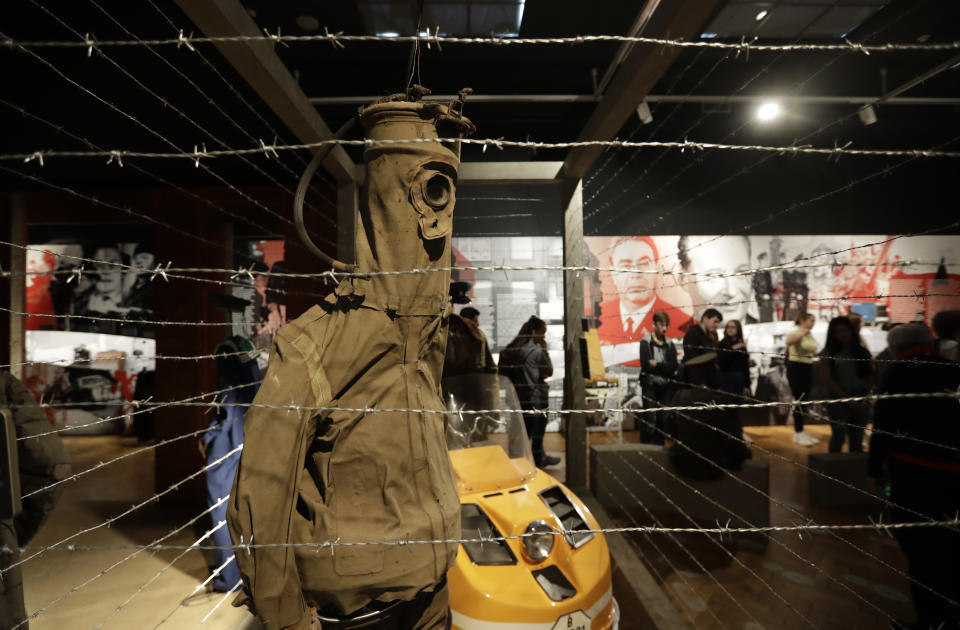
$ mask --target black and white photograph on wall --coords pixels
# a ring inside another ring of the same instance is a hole
[[[62,330],[124,335],[135,337],[154,337],[153,325],[141,322],[155,319],[155,290],[150,278],[156,266],[154,242],[150,231],[127,227],[77,231],[68,227],[44,230],[44,234],[35,236],[27,253],[28,274],[26,288],[28,313],[55,317],[32,317],[27,320],[27,330]]]

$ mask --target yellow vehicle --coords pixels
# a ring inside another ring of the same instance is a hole
[[[461,504],[462,538],[476,541],[460,544],[456,564],[448,573],[453,628],[464,630],[617,630],[620,612],[613,597],[609,552],[603,534],[591,532],[600,528],[590,511],[569,489],[545,472],[535,467],[521,414],[509,411],[521,408],[512,385],[504,376],[476,374],[443,380],[443,387],[450,409],[460,412],[448,421],[448,447],[456,476]]]

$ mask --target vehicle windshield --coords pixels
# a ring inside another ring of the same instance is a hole
[[[467,486],[508,483],[512,480],[519,481],[529,479],[536,471],[516,392],[510,380],[501,375],[477,373],[446,378],[442,382],[442,389],[448,410],[458,412],[447,416],[447,444],[460,482]],[[482,477],[484,483],[475,477]]]

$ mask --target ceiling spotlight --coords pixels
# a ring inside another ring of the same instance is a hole
[[[765,102],[760,105],[756,112],[757,119],[764,122],[772,120],[780,116],[782,112],[782,109],[779,103],[775,102]]]
[[[760,21],[764,19],[768,14],[768,10],[762,10],[757,13],[755,17],[756,21]]]
[[[861,122],[866,126],[873,124],[877,121],[876,108],[871,104],[866,104],[858,110],[858,116]]]

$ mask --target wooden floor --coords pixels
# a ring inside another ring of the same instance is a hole
[[[146,545],[182,526],[200,513],[202,507],[192,510],[168,504],[150,503],[106,527],[95,527],[154,494],[154,450],[144,450],[67,483],[52,515],[29,544],[34,547],[53,545],[87,528],[97,528],[69,540],[72,545],[98,547],[122,547],[113,549],[65,551],[51,551],[27,561],[22,566],[27,614],[40,613],[30,621],[30,630],[69,630],[94,628],[102,622],[105,630],[194,628],[223,598],[222,594],[201,595],[184,606],[180,604],[209,574],[208,566],[214,560],[204,552],[163,551],[148,553],[125,547]],[[75,473],[134,451],[129,445],[131,438],[87,436],[64,438]],[[251,617],[247,611],[230,606],[232,595],[213,612],[202,627],[214,630],[234,630]],[[210,526],[209,520],[202,519],[162,541],[172,545],[192,545]]]
[[[870,530],[843,534],[842,540],[826,534],[777,533],[769,539],[759,535],[719,539],[699,534],[677,535],[674,540],[663,533],[628,537],[674,605],[696,628],[759,630],[805,628],[872,629],[889,627],[889,618],[913,619],[906,580],[894,570],[905,571],[904,559],[893,540]],[[178,602],[206,577],[211,559],[193,551],[174,563],[178,552],[142,553],[124,561],[131,549],[90,552],[51,552],[24,564],[27,610],[31,613],[70,592],[31,623],[33,630],[94,627],[141,587],[142,591],[103,627],[108,628],[154,628],[169,614],[161,628],[193,627],[219,600],[210,596],[185,607]],[[150,451],[123,459],[68,485],[54,514],[32,545],[50,545],[81,529],[100,523],[153,494],[153,455]],[[790,427],[749,427],[746,432],[755,439],[754,457],[770,459],[772,504],[771,523],[789,526],[801,520],[793,510],[821,524],[867,522],[864,514],[818,510],[807,503],[807,471],[791,461],[805,464],[808,453],[826,451],[827,426],[808,427],[822,442],[807,450],[792,444]],[[150,504],[108,527],[103,527],[70,542],[93,545],[146,544],[188,521],[194,514]],[[122,437],[77,437],[66,439],[76,470],[82,470],[130,451]],[[247,614],[226,602],[203,627],[232,628]],[[190,545],[209,524],[205,523],[184,529],[166,542]],[[549,433],[545,441],[548,452],[563,456],[563,435]],[[654,523],[636,514],[616,515],[623,526]],[[591,443],[618,442],[617,433],[590,433]],[[663,526],[690,526],[679,515],[664,519]],[[565,470],[562,464],[548,472],[563,480]],[[623,629],[630,627],[631,610],[623,610]],[[622,439],[635,443],[638,433],[625,432]],[[119,565],[98,578],[99,573],[119,561]],[[763,454],[762,449],[788,459]]]
[[[785,533],[740,535],[734,539],[698,534],[675,535],[673,539],[664,533],[628,537],[677,609],[695,628],[762,630],[804,628],[868,629],[889,628],[891,619],[913,620],[907,580],[897,572],[906,572],[905,560],[894,540],[873,530],[851,532],[807,534]],[[830,429],[825,425],[808,426],[807,431],[822,441],[810,449],[792,443],[792,427],[747,427],[746,432],[755,440],[754,457],[770,461],[771,525],[792,525],[810,519],[819,524],[861,523],[870,521],[863,511],[829,511],[809,505],[805,464],[810,453],[825,452]],[[630,514],[613,515],[621,526],[655,525],[649,516]],[[561,434],[549,434],[545,443],[547,450],[562,455],[563,441]],[[619,439],[616,433],[590,433],[591,444],[615,442]],[[688,527],[692,524],[678,515],[660,520],[663,526]],[[623,441],[638,442],[637,432],[626,432]]]

